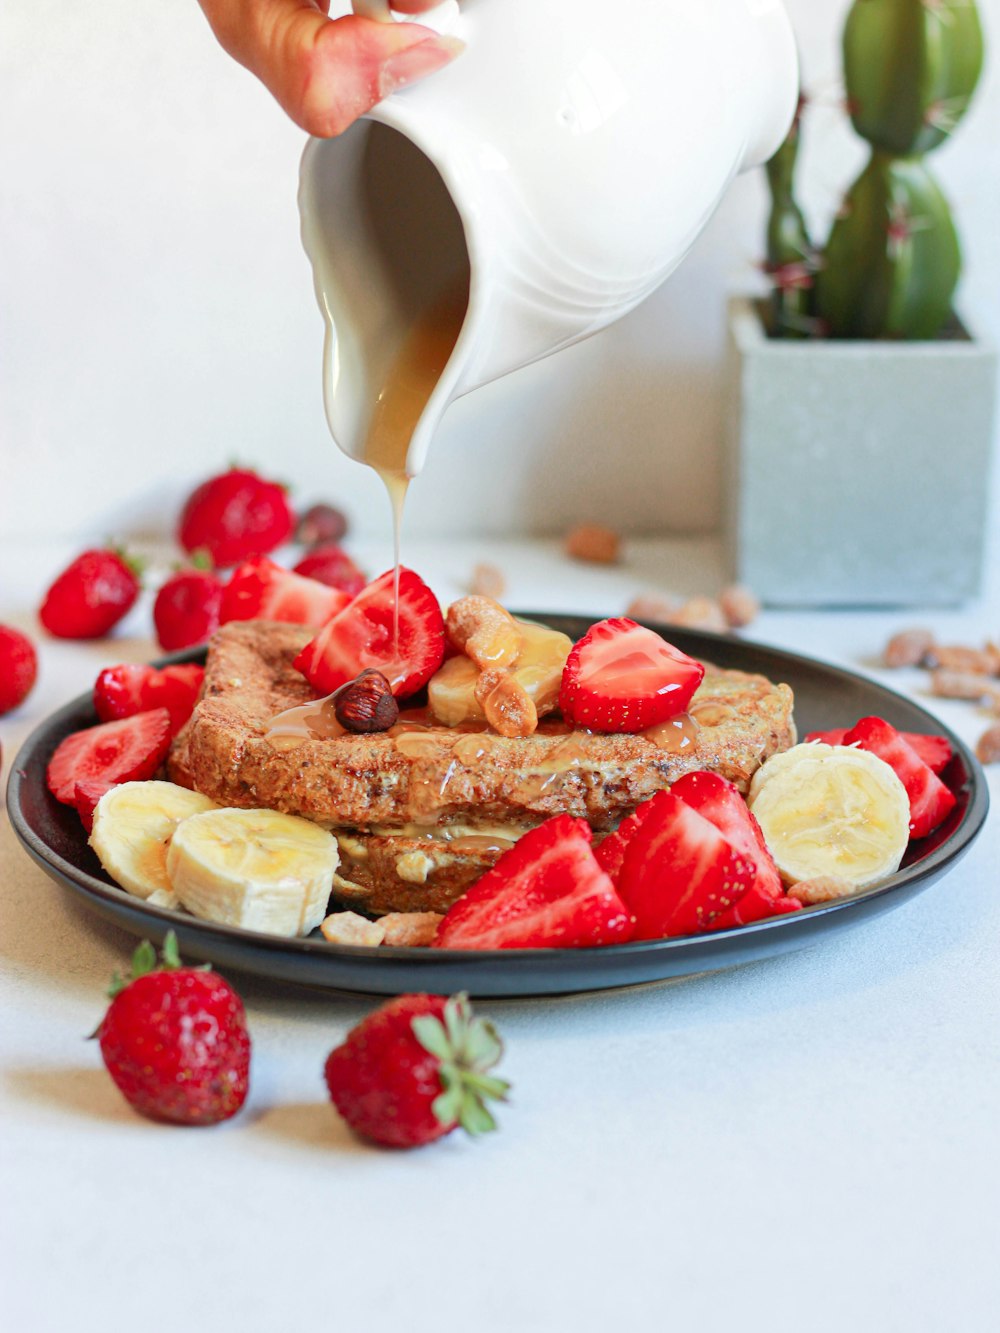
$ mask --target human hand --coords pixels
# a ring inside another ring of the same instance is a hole
[[[330,0],[198,0],[222,48],[260,79],[295,123],[316,137],[335,137],[388,94],[444,66],[465,48],[459,40],[441,36],[415,23],[380,22],[354,15],[329,19]],[[395,11],[416,15],[435,7],[441,0],[391,0]]]

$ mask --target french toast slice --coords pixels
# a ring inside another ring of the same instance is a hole
[[[418,713],[405,713],[400,725],[384,733],[298,740],[288,748],[266,738],[273,716],[313,699],[309,685],[291,664],[312,631],[293,625],[256,621],[225,624],[210,644],[202,695],[191,718],[174,743],[168,763],[170,778],[226,806],[271,808],[323,823],[340,836],[343,860],[334,895],[371,912],[443,910],[497,859],[507,842],[551,816],[566,813],[587,819],[597,836],[612,829],[637,806],[687,772],[703,768],[718,772],[745,793],[755,771],[769,756],[795,743],[791,688],[757,675],[709,667],[689,711],[693,720],[680,735],[602,734],[573,731],[560,720],[545,719],[531,737],[504,738],[491,732],[449,729]]]

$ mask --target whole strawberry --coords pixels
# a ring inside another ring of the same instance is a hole
[[[367,583],[367,578],[347,553],[335,543],[327,543],[315,547],[294,566],[294,572],[339,589],[353,597],[357,595]]]
[[[114,978],[110,992],[113,1000],[97,1032],[104,1063],[116,1084],[134,1110],[151,1119],[189,1125],[213,1124],[231,1117],[243,1106],[247,1094],[251,1046],[241,999],[222,977],[207,968],[182,967],[173,931],[168,933],[164,943],[161,965],[157,966],[155,949],[145,940],[133,955],[131,979]]]
[[[0,625],[0,714],[7,713],[20,705],[33,687],[37,673],[37,655],[33,644],[23,633],[11,627]]]
[[[263,479],[251,470],[232,467],[229,471],[209,479],[195,490],[184,505],[178,529],[178,540],[185,551],[207,550],[216,567],[228,567],[270,552],[290,538],[294,527],[294,518],[284,488],[277,483]]]
[[[140,590],[139,565],[116,549],[92,549],[84,552],[70,564],[48,589],[39,613],[40,622],[52,635],[63,638],[84,639],[104,637],[134,604]]]
[[[153,615],[158,643],[166,651],[173,651],[205,643],[219,626],[224,584],[214,572],[194,567],[177,571],[161,586],[154,603]]]
[[[412,993],[388,1002],[353,1029],[344,1043],[331,1052],[324,1067],[327,1086],[336,1108],[356,1132],[378,1143],[395,1147],[417,1147],[446,1135],[460,1125],[472,1135],[496,1128],[485,1099],[505,1099],[509,1084],[487,1073],[500,1059],[503,1046],[492,1024],[473,1017],[468,998],[464,993],[449,998]]]

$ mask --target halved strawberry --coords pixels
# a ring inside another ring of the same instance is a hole
[[[707,819],[721,832],[732,849],[756,867],[755,885],[771,898],[783,895],[782,882],[759,825],[735,785],[713,772],[700,771],[685,774],[669,790]]]
[[[734,928],[774,916],[792,913],[802,909],[802,903],[793,896],[785,895],[774,898],[755,884],[733,905],[712,919],[710,929],[714,931]]]
[[[954,754],[952,744],[942,735],[905,732],[899,733],[935,774],[940,774],[950,762]],[[817,741],[831,745],[843,745],[848,728],[821,731],[813,731],[804,737],[805,742]]]
[[[681,935],[709,930],[715,917],[737,902],[753,884],[756,871],[754,863],[734,851],[716,826],[670,791],[655,796],[656,810],[647,816],[628,842],[617,884],[621,899],[637,918],[633,938],[639,940]]]
[[[862,719],[845,734],[843,745],[857,744],[861,748],[874,754],[892,767],[904,785],[910,802],[910,833],[912,838],[922,838],[938,826],[956,804],[956,798],[900,733],[885,720],[876,716]]]
[[[704,675],[704,666],[677,649],[653,631],[623,617],[598,622],[572,649],[563,672],[559,701],[562,713],[572,724],[603,732],[638,732],[685,711]]]
[[[77,810],[84,827],[88,834],[92,832],[95,809],[102,796],[117,783],[110,783],[99,777],[88,777],[77,782],[72,803]]]
[[[444,620],[436,597],[416,573],[404,567],[399,570],[398,643],[395,635],[394,598],[394,573],[391,569],[367,586],[354,600],[325,624],[320,632],[296,657],[294,664],[319,694],[329,694],[371,667],[379,670],[389,679],[395,697],[406,698],[425,685],[443,661],[445,646]]]
[[[53,754],[47,769],[47,785],[56,799],[66,804],[74,805],[77,785],[91,780],[104,781],[109,786],[124,782],[145,780],[153,777],[165,758],[170,745],[171,719],[167,709],[159,708],[116,721],[100,724],[72,734],[63,740]]]
[[[105,722],[160,708],[166,708],[171,716],[172,734],[176,734],[191,715],[204,678],[204,668],[195,664],[178,664],[158,670],[148,665],[122,664],[104,669],[98,676],[94,689],[94,706],[99,718]]]
[[[236,569],[223,592],[220,613],[220,623],[239,620],[261,619],[321,627],[350,602],[350,596],[341,590],[283,568],[266,557],[261,557],[243,564]]]
[[[584,820],[560,814],[524,835],[491,869],[451,907],[440,924],[432,947],[472,949],[550,948],[599,946],[624,942],[631,936],[632,920],[609,878],[596,862],[591,846],[591,830]]]
[[[595,858],[613,881],[617,882],[623,864],[626,849],[632,838],[645,821],[656,813],[658,799],[666,795],[665,791],[657,794],[637,807],[634,812],[621,823],[615,831],[607,836],[594,849]]]

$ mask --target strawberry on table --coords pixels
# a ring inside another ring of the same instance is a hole
[[[223,588],[223,582],[213,571],[195,567],[178,570],[166,580],[159,590],[154,603],[153,616],[158,642],[165,651],[171,652],[205,643],[219,627]]]
[[[485,1101],[505,1098],[510,1085],[489,1073],[502,1056],[502,1044],[492,1024],[474,1017],[466,994],[450,998],[412,993],[387,1002],[352,1030],[343,1044],[331,1051],[324,1068],[329,1094],[338,1111],[356,1132],[379,1144],[395,1147],[420,1147],[461,1127],[472,1135],[496,1129]]]
[[[704,676],[704,666],[668,643],[654,631],[625,618],[614,618],[596,623],[571,651],[563,675],[558,704],[565,718],[575,725],[602,732],[639,732],[685,711]]]
[[[113,549],[90,549],[75,558],[48,589],[39,612],[40,622],[55,637],[78,639],[105,637],[133,605],[140,591],[139,564]]]
[[[18,707],[28,695],[33,687],[37,676],[37,653],[30,639],[20,631],[8,626],[0,625],[0,714],[4,714]]]
[[[955,806],[956,798],[902,735],[886,721],[878,717],[868,717],[862,719],[846,733],[843,742],[845,746],[856,745],[880,758],[894,770],[902,782],[910,802],[910,835],[915,839],[926,836],[941,823]]]
[[[104,783],[106,789],[123,782],[145,780],[153,777],[167,756],[171,737],[171,717],[166,708],[158,708],[117,721],[104,723],[70,734],[58,745],[49,762],[46,776],[49,789],[59,802],[74,806],[78,783]]]
[[[159,669],[139,664],[122,664],[102,669],[94,685],[94,706],[100,721],[110,721],[165,707],[171,715],[171,734],[176,734],[191,715],[204,677],[204,668],[195,664],[178,664]]]
[[[178,527],[178,542],[188,552],[206,550],[217,567],[227,567],[270,552],[290,538],[294,527],[294,518],[284,486],[261,477],[252,470],[235,467],[206,481],[194,491],[185,504]]]
[[[321,627],[349,603],[350,597],[346,592],[311,577],[306,577],[281,567],[265,556],[238,566],[223,593],[220,612],[221,622],[261,619]]]
[[[176,937],[170,931],[165,940],[160,965],[150,942],[144,940],[133,956],[131,976],[123,981],[116,976],[109,994],[113,998],[97,1032],[105,1066],[124,1097],[138,1113],[155,1120],[187,1125],[210,1125],[232,1117],[244,1104],[248,1090],[251,1047],[242,1000],[227,982],[211,969],[183,967],[177,953]]]
[[[342,548],[334,543],[327,543],[314,548],[293,567],[295,573],[311,578],[338,589],[352,597],[357,595],[364,587],[367,581],[365,576],[352,559]]]
[[[322,627],[320,633],[297,655],[294,664],[319,694],[328,695],[369,668],[377,669],[389,679],[395,697],[406,698],[425,685],[441,664],[445,649],[444,621],[438,601],[428,586],[412,571],[402,566],[399,572],[398,612],[394,605],[394,573],[391,569],[370,584]],[[395,633],[395,617],[398,613],[398,644]]]
[[[934,773],[940,775],[950,762],[954,754],[953,746],[944,735],[900,732],[901,736],[916,752]],[[805,742],[817,741],[831,745],[844,745],[848,727],[823,731],[814,731],[804,737]]]
[[[522,836],[444,915],[432,947],[468,949],[564,948],[617,944],[632,937],[632,920],[607,873],[597,863],[591,845],[591,830],[584,820],[560,814]]]

